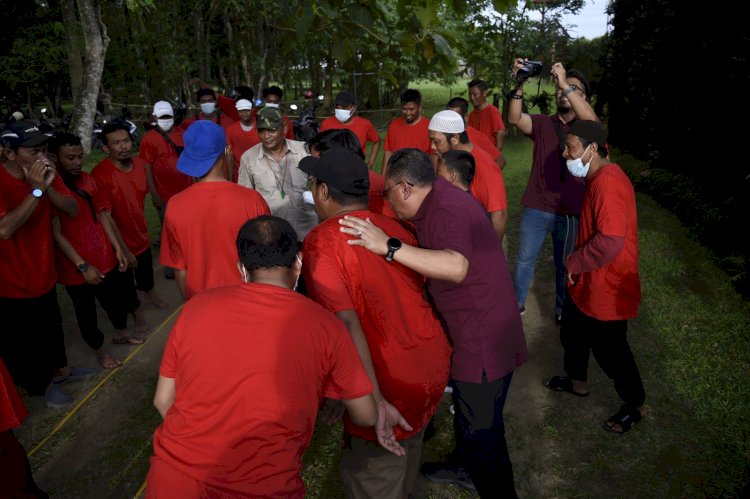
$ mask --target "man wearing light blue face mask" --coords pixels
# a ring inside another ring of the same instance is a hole
[[[329,117],[324,120],[321,126],[321,132],[332,129],[347,129],[356,134],[362,147],[363,154],[367,157],[366,148],[367,142],[373,143],[367,164],[369,169],[372,169],[380,146],[380,137],[372,122],[364,118],[356,116],[356,100],[353,94],[347,91],[342,91],[337,94],[335,100],[335,112],[334,116]]]
[[[187,129],[192,123],[198,120],[209,120],[214,122],[223,127],[226,133],[228,127],[235,121],[223,114],[218,112],[217,99],[215,91],[211,88],[200,88],[197,92],[196,97],[200,107],[200,112],[195,114],[192,118],[185,119],[181,125],[183,129]]]
[[[645,391],[636,363],[626,338],[627,320],[636,317],[641,296],[638,266],[638,239],[636,206],[633,186],[621,168],[608,160],[606,142],[607,132],[599,122],[579,119],[569,128],[563,153],[570,174],[586,180],[579,230],[577,234],[575,248],[566,261],[568,291],[564,302],[560,335],[564,351],[565,376],[554,376],[544,383],[551,390],[568,392],[579,397],[588,396],[587,373],[588,358],[591,351],[602,369],[612,381],[624,405],[604,423],[604,430],[622,435],[645,416]]]

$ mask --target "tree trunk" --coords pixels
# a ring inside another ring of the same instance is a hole
[[[66,34],[68,61],[68,65],[71,83],[72,95],[74,103],[78,98],[78,93],[80,89],[83,73],[83,64],[80,45],[81,34],[75,8],[74,0],[62,0],[61,5],[62,18]]]
[[[100,8],[97,0],[76,0],[83,34],[85,53],[83,77],[75,104],[70,129],[81,138],[84,151],[89,152],[91,147],[91,133],[96,113],[96,106],[103,70],[106,53],[109,42],[106,27],[102,22]]]

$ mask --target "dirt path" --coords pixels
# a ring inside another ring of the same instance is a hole
[[[161,419],[151,405],[161,353],[169,329],[176,315],[179,296],[173,282],[165,280],[158,269],[156,275],[157,290],[172,306],[167,311],[146,306],[145,313],[153,331],[146,343],[140,347],[112,345],[112,351],[122,358],[129,356],[125,365],[114,371],[103,371],[88,380],[65,386],[77,400],[72,408],[61,410],[47,409],[39,398],[25,398],[32,415],[16,434],[29,453],[35,478],[40,487],[55,497],[74,498],[127,498],[136,496],[143,485],[151,449],[151,435]],[[560,460],[570,458],[568,449],[556,447],[553,433],[558,430],[548,424],[550,413],[583,411],[605,414],[606,410],[587,398],[585,410],[573,397],[549,392],[541,384],[542,379],[560,371],[562,358],[557,329],[552,318],[553,291],[551,258],[547,247],[539,262],[523,321],[530,352],[530,361],[519,369],[514,376],[506,407],[507,437],[515,471],[518,492],[520,497],[555,497],[549,493],[567,485],[561,475]],[[63,312],[70,365],[93,366],[96,362],[93,352],[83,343],[74,320],[67,295],[62,291],[59,297]],[[425,445],[423,460],[439,459],[452,445],[447,396],[438,414],[438,434]],[[415,497],[452,498],[477,496],[452,486],[436,486],[419,480]],[[99,323],[106,336],[112,330],[103,314]],[[330,469],[332,488],[336,489],[335,469]],[[337,494],[329,492],[315,497],[329,497]]]

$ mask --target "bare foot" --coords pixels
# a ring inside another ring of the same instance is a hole
[[[101,366],[106,369],[113,369],[121,366],[122,362],[109,352],[102,347],[97,352],[97,358]]]
[[[117,344],[122,344],[139,345],[145,342],[145,339],[143,335],[137,334],[126,329],[124,330],[118,330],[113,333],[112,343]]]
[[[145,294],[144,301],[156,307],[161,309],[165,309],[170,306],[160,298],[154,289],[153,289]]]

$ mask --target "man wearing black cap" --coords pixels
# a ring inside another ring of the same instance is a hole
[[[44,395],[48,407],[64,407],[73,399],[52,382],[56,370],[64,368],[67,364],[61,317],[56,292],[57,275],[54,258],[54,246],[51,220],[53,207],[73,217],[77,216],[78,206],[47,157],[47,142],[50,137],[42,133],[32,121],[17,121],[0,134],[6,161],[0,168],[0,315],[3,319],[3,331],[0,335],[0,355],[4,360],[13,378],[32,395]]]
[[[605,430],[621,434],[626,432],[645,415],[645,391],[636,363],[626,338],[627,320],[636,317],[640,298],[640,284],[638,268],[638,238],[635,196],[631,182],[619,166],[608,161],[606,144],[607,132],[597,121],[577,120],[567,133],[564,154],[569,174],[587,180],[575,249],[566,260],[568,292],[564,305],[560,334],[564,352],[565,376],[554,376],[544,384],[552,390],[568,392],[581,397],[588,395],[587,372],[589,353],[593,353],[602,370],[613,380],[616,391],[625,405],[603,425]]]
[[[341,234],[339,221],[347,215],[368,219],[382,227],[393,237],[407,244],[416,245],[416,239],[397,220],[368,211],[368,168],[360,157],[348,150],[335,147],[326,151],[319,158],[307,157],[300,162],[300,170],[312,176],[312,191],[316,211],[323,222],[311,231],[305,239],[303,273],[309,296],[338,316],[347,326],[374,387],[373,395],[379,408],[379,418],[375,429],[358,426],[345,417],[345,444],[340,467],[341,477],[349,497],[370,497],[399,499],[409,496],[418,472],[424,430],[438,406],[447,381],[450,365],[450,348],[444,332],[424,294],[423,279],[419,274],[395,262],[349,244],[350,237]]]
[[[197,91],[196,96],[201,111],[193,117],[184,120],[181,125],[182,129],[187,129],[193,122],[200,120],[210,120],[223,127],[225,131],[234,121],[234,120],[223,114],[217,112],[217,99],[215,91],[211,88],[202,88]]]
[[[220,126],[208,121],[198,121],[187,130],[184,137],[185,148],[177,163],[178,170],[188,176],[196,179],[196,183],[174,197],[167,206],[162,232],[160,259],[162,264],[176,269],[175,275],[178,288],[186,300],[200,290],[241,283],[237,267],[236,234],[247,220],[270,213],[268,206],[262,197],[255,191],[226,180],[225,175],[225,135]]]
[[[312,206],[304,202],[303,196],[307,183],[307,175],[298,168],[299,162],[308,155],[303,142],[285,139],[286,125],[278,109],[264,107],[257,113],[256,124],[261,142],[244,153],[241,158],[237,184],[257,190],[267,202],[272,214],[288,221],[294,228],[301,239],[317,224],[318,218]]]
[[[372,123],[366,119],[355,115],[357,107],[354,95],[350,92],[346,91],[342,91],[336,95],[335,102],[335,115],[327,118],[323,122],[321,126],[321,131],[325,131],[331,129],[348,129],[356,134],[361,144],[363,153],[366,158],[366,146],[368,142],[372,143],[371,153],[367,162],[368,167],[372,170],[380,145],[380,136]]]

